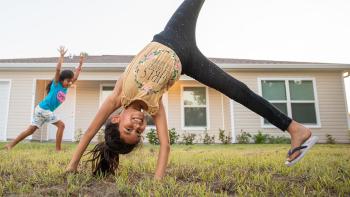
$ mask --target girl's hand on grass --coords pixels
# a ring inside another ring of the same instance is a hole
[[[154,180],[159,181],[161,181],[163,177],[155,175],[154,176]]]
[[[78,172],[77,168],[71,167],[68,166],[65,171],[65,173],[77,173]]]

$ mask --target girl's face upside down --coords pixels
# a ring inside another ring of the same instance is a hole
[[[136,144],[140,141],[141,137],[141,135],[144,131],[146,127],[146,121],[144,113],[133,108],[127,108],[120,114],[112,117],[112,123],[118,123],[119,125],[120,137],[125,143],[130,144]]]

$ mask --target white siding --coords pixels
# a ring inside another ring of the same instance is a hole
[[[313,133],[321,138],[321,142],[325,142],[326,138],[326,134],[330,134],[335,138],[337,142],[344,143],[349,143],[346,107],[344,96],[344,91],[342,85],[342,77],[341,72],[306,72],[302,73],[298,72],[236,72],[231,75],[247,84],[254,92],[258,93],[258,87],[257,78],[265,78],[274,77],[279,78],[308,77],[315,78],[316,84],[316,91],[319,103],[321,128],[312,128]],[[255,134],[260,130],[265,133],[281,135],[288,135],[277,129],[262,129],[260,119],[260,117],[246,108],[236,102],[234,105],[235,113],[235,124],[236,134],[239,134],[241,130]]]

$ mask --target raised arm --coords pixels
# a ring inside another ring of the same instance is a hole
[[[159,102],[159,109],[158,113],[153,116],[152,116],[154,120],[156,127],[159,140],[160,144],[160,148],[158,158],[156,170],[154,178],[158,180],[165,176],[166,166],[167,168],[169,154],[170,150],[169,138],[166,115],[163,104],[161,100]]]
[[[120,99],[122,87],[122,80],[123,82],[122,76],[117,82],[113,91],[106,99],[99,109],[93,120],[90,124],[87,130],[80,141],[73,155],[71,160],[66,169],[66,171],[72,172],[77,171],[77,168],[79,164],[79,162],[82,156],[88,145],[92,139],[111,114],[118,108],[121,106],[121,101]]]
[[[87,56],[87,53],[81,52],[80,55],[79,61],[79,65],[76,69],[72,82],[73,84],[76,80],[77,81],[78,78],[81,71],[81,69],[83,65],[84,61]]]
[[[54,80],[56,84],[59,80],[60,73],[61,71],[61,67],[63,63],[64,59],[64,55],[66,54],[67,50],[64,46],[60,46],[59,49],[56,49],[59,51],[60,55],[58,62],[56,66],[56,70]]]

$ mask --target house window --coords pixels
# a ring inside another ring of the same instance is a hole
[[[200,128],[207,127],[207,102],[206,87],[184,87],[183,90],[183,109],[184,127],[198,127]]]
[[[147,113],[145,113],[146,123],[147,121],[147,127],[151,127],[151,128],[155,127],[155,124],[153,120],[152,116]]]
[[[100,95],[100,106],[101,106],[108,96],[112,93],[114,89],[114,85],[102,85]],[[122,108],[121,108],[117,109],[117,110],[112,113],[114,114],[119,114],[121,112]]]
[[[110,86],[104,85],[102,87],[101,94],[100,105],[102,105],[102,104],[105,100],[112,92],[114,88],[114,86]]]
[[[266,99],[282,112],[297,121],[304,124],[314,125],[318,124],[317,118],[316,105],[316,101],[314,93],[314,85],[313,80],[299,79],[287,79],[279,80],[270,79],[266,80],[261,80],[262,96]],[[265,118],[264,120],[264,125],[271,125]]]

